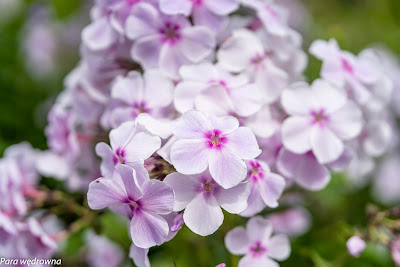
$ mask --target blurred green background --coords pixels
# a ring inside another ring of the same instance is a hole
[[[23,53],[24,28],[33,6],[41,3],[49,7],[52,22],[62,23],[71,20],[87,3],[77,0],[21,1],[21,5],[11,18],[4,19],[6,13],[0,11],[0,155],[7,146],[26,140],[37,148],[46,149],[46,142],[43,132],[46,122],[46,112],[57,94],[63,89],[63,78],[79,60],[78,45],[67,51],[63,51],[57,62],[57,69],[46,77],[34,77],[26,67],[26,58]],[[367,204],[371,202],[369,186],[357,192],[350,191],[343,175],[336,175],[326,189],[316,193],[306,193],[306,207],[313,215],[313,227],[308,233],[292,241],[292,256],[280,265],[295,267],[309,266],[330,267],[336,266],[385,267],[394,266],[389,253],[385,248],[370,244],[358,260],[348,256],[345,243],[352,231],[350,225],[364,227],[367,222],[365,211]],[[303,3],[309,14],[306,25],[304,47],[308,48],[312,40],[336,38],[343,49],[357,53],[367,46],[376,45],[383,45],[400,55],[400,0],[304,0]],[[154,267],[172,267],[174,260],[179,267],[193,266],[208,267],[224,262],[229,266],[236,266],[239,258],[228,253],[223,246],[224,234],[236,225],[245,224],[246,219],[226,214],[224,224],[218,232],[211,236],[201,237],[194,234],[184,227],[174,240],[150,251],[150,258]],[[99,221],[103,233],[128,250],[129,244],[125,223],[118,220],[114,214],[108,212]],[[82,242],[79,232],[69,240],[66,251],[66,263],[76,254]],[[306,73],[309,80],[318,77],[320,63],[310,56],[310,63]],[[88,8],[83,11],[88,20]]]

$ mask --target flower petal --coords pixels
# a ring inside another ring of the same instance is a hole
[[[87,196],[88,200],[88,204],[90,208],[96,210],[105,208],[110,206],[123,204],[126,201],[127,197],[125,190],[120,187],[117,183],[110,179],[102,178],[98,178],[89,184],[89,187]]]
[[[268,241],[272,233],[272,225],[270,221],[265,219],[260,216],[258,216],[250,219],[247,223],[246,230],[250,241]]]
[[[283,177],[279,175],[272,173],[268,173],[264,180],[260,181],[259,185],[260,187],[260,194],[262,198],[266,205],[272,208],[274,208],[278,206],[278,202],[277,201],[281,195],[285,187],[285,181]]]
[[[143,185],[143,197],[139,201],[141,209],[151,212],[154,212],[158,214],[168,214],[173,211],[174,203],[174,192],[171,186],[163,182],[155,180],[147,180]]]
[[[335,112],[330,116],[329,127],[335,134],[343,140],[348,140],[353,138],[357,136],[361,132],[363,125],[362,118],[362,114],[359,108],[352,102],[349,102],[340,109]]]
[[[224,149],[214,149],[210,151],[209,158],[209,170],[214,180],[221,186],[226,189],[231,188],[237,185],[245,179],[247,174],[247,169],[246,165],[243,160],[234,155],[227,150],[223,148]]]
[[[279,264],[271,259],[270,259],[266,257],[253,257],[249,254],[242,258],[241,259],[239,262],[238,267],[247,267],[256,266],[275,267],[279,267]]]
[[[341,140],[337,136],[333,134],[331,130],[326,127],[315,127],[311,133],[311,144],[313,152],[319,162],[322,164],[328,163],[338,159],[344,150],[344,146]]]
[[[239,8],[239,2],[236,0],[221,0],[217,1],[209,0],[205,0],[204,3],[207,8],[216,14],[223,16],[227,15],[233,12]]]
[[[216,231],[222,225],[224,217],[221,209],[217,201],[213,195],[198,194],[190,203],[185,210],[183,218],[187,227],[195,233],[204,236],[210,235]]]
[[[231,254],[238,255],[242,255],[248,253],[249,241],[246,230],[242,227],[235,227],[235,228],[228,232],[225,237],[225,245],[228,250]]]
[[[141,38],[135,42],[132,48],[131,53],[132,58],[138,62],[146,69],[158,67],[161,55],[162,44],[158,35],[151,35]]]
[[[127,152],[125,158],[127,163],[132,162],[139,160],[144,160],[148,158],[157,150],[161,147],[161,141],[160,137],[152,135],[148,133],[144,132],[139,132],[133,136],[123,149]]]
[[[141,210],[137,210],[131,221],[130,227],[131,233],[131,237],[135,245],[140,248],[148,248],[153,246],[160,245],[164,242],[168,234],[169,230],[168,224],[164,218],[159,215]]]
[[[196,190],[197,190],[198,183],[193,179],[189,176],[176,172],[175,173],[169,174],[164,180],[165,183],[169,185],[173,188],[175,194],[174,211],[180,211],[187,207],[188,204],[194,199],[197,194]]]
[[[178,172],[185,174],[196,174],[205,171],[209,163],[209,158],[210,150],[206,146],[206,141],[201,139],[182,139],[174,142],[171,148],[171,161],[174,166]]]
[[[150,262],[148,257],[148,253],[149,249],[146,249],[140,248],[136,246],[132,243],[130,247],[129,254],[129,256],[134,262],[138,267],[150,267]]]
[[[176,0],[172,1],[168,0],[160,0],[159,4],[160,8],[161,11],[166,14],[173,15],[181,14],[187,16],[191,14],[193,4],[191,1],[183,0]]]
[[[183,37],[181,42],[179,45],[179,49],[181,49],[182,53],[189,61],[193,63],[197,63],[204,59],[211,54],[216,44],[215,38],[212,32],[207,28],[203,26],[194,26],[189,28],[183,29],[182,34]]]
[[[157,31],[155,24],[159,15],[156,9],[152,5],[145,3],[139,3],[132,8],[131,15],[127,18],[126,23],[126,34],[128,38],[134,40],[138,38],[156,33]]]
[[[240,127],[234,131],[226,136],[228,140],[224,146],[233,154],[239,158],[244,159],[252,159],[260,155],[261,151],[259,148],[257,141],[253,133],[250,128],[244,127]]]
[[[282,127],[282,141],[285,147],[286,148],[291,151],[298,154],[305,153],[311,149],[311,144],[310,139],[312,126],[309,118],[307,117],[293,116],[288,118],[283,122]]]
[[[219,205],[228,212],[233,214],[237,214],[241,212],[247,208],[247,202],[250,192],[251,187],[248,182],[244,182],[232,188],[228,189],[223,189],[219,190],[214,194],[217,200]]]
[[[115,173],[114,177],[113,178],[114,180],[118,179],[123,183],[120,185],[124,186],[128,196],[133,200],[137,200],[141,198],[143,195],[142,189],[139,186],[138,182],[136,178],[136,173],[134,169],[129,166],[121,164],[119,164],[115,167],[118,173]]]
[[[286,260],[289,256],[291,252],[290,242],[288,237],[286,235],[282,234],[278,234],[270,238],[269,242],[267,244],[267,255],[272,258],[281,261]]]
[[[207,117],[202,113],[198,111],[189,111],[183,114],[181,118],[177,120],[173,128],[173,131],[176,137],[189,139],[196,138],[194,139],[204,138],[204,134],[209,130],[211,130],[211,126],[207,119]]]

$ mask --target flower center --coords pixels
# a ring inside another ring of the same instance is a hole
[[[253,257],[258,257],[264,254],[267,250],[267,249],[265,246],[264,247],[260,241],[257,241],[255,244],[250,247],[250,251],[251,251]]]
[[[264,60],[266,59],[266,55],[264,54],[257,54],[256,56],[251,59],[251,63],[257,68],[264,68]]]
[[[164,42],[166,42],[170,44],[173,44],[181,38],[180,29],[181,27],[178,25],[170,22],[166,22],[164,25],[164,27],[159,30],[159,32],[162,36],[163,43]]]
[[[139,114],[144,113],[150,113],[150,109],[148,108],[146,102],[144,101],[140,101],[142,102],[134,102],[133,107],[135,110],[134,114],[135,116],[133,117],[137,117]]]
[[[348,60],[344,59],[346,58],[341,58],[341,62],[343,70],[345,70],[347,72],[352,74],[354,71],[353,67]]]
[[[319,111],[312,111],[311,113],[311,117],[312,115],[313,119],[312,123],[315,124],[319,124],[321,126],[325,125],[325,123],[329,121],[329,116],[325,113],[324,109],[320,109]]]
[[[213,184],[209,182],[208,182],[206,183],[205,183],[203,187],[205,191],[210,192],[212,192],[214,188]]]
[[[115,152],[113,156],[113,159],[114,165],[120,164],[124,164],[125,162],[124,158],[125,156],[125,151],[120,148],[118,148]]]
[[[128,4],[128,5],[132,6],[137,3],[141,1],[139,0],[127,0]]]
[[[223,136],[220,130],[215,129],[206,133],[205,132],[205,136],[208,140],[207,139],[208,147],[211,148],[221,148],[221,147],[225,142],[226,144],[227,138]]]
[[[264,178],[263,168],[261,166],[257,161],[251,161],[250,164],[251,168],[248,172],[248,174],[253,182],[255,182],[260,179]]]
[[[194,5],[198,5],[202,4],[202,0],[190,0]]]

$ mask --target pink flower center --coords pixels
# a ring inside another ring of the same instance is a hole
[[[127,0],[128,4],[128,5],[132,6],[137,3],[141,1],[142,0]]]
[[[313,117],[312,124],[320,124],[318,125],[323,126],[329,121],[329,117],[326,113],[324,109],[320,109],[319,111],[312,111],[311,113],[312,119]]]
[[[232,94],[231,93],[231,90],[229,88],[227,84],[224,80],[210,80],[209,83],[216,83],[222,86],[222,88],[223,86],[228,95]]]
[[[164,27],[159,30],[159,32],[162,36],[162,41],[170,44],[174,44],[179,40],[181,39],[181,27],[178,25],[170,22],[166,22],[164,25]]]
[[[205,134],[205,136],[208,140],[207,139],[208,147],[211,148],[221,148],[224,143],[226,143],[227,139],[225,136],[222,136],[222,132],[219,130],[215,129],[211,131],[210,131]]]
[[[136,118],[139,114],[144,113],[150,113],[151,110],[147,107],[147,105],[145,101],[142,101],[138,102],[134,102],[133,104],[134,112],[132,113],[132,117]]]
[[[351,74],[355,73],[354,72],[353,66],[351,65],[349,61],[344,58],[341,58],[341,62],[343,70]]]
[[[262,256],[267,250],[267,248],[259,241],[258,241],[250,247],[250,251],[251,253],[253,258],[256,258]]]
[[[125,151],[123,149],[119,148],[115,151],[115,152],[113,156],[113,159],[114,165],[120,164],[124,164],[125,162],[124,158],[125,156]]]
[[[202,0],[188,0],[190,1],[195,5],[201,5],[202,4]]]
[[[250,164],[251,168],[248,172],[249,177],[250,177],[252,182],[256,182],[264,178],[264,171],[261,165],[256,161],[251,161]]]
[[[203,185],[204,190],[208,192],[212,192],[214,188],[214,185],[212,183],[208,182]]]

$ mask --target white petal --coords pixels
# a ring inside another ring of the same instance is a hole
[[[240,127],[234,131],[226,136],[228,142],[223,146],[233,154],[239,158],[244,159],[252,159],[260,155],[261,151],[258,146],[257,141],[253,133],[249,128],[245,127]]]
[[[310,139],[312,127],[310,118],[306,117],[294,116],[288,118],[283,122],[282,127],[282,141],[285,147],[286,148],[291,151],[299,154],[307,152],[311,149],[311,143]]]
[[[281,261],[285,260],[289,257],[291,250],[289,238],[285,235],[283,234],[279,234],[272,237],[271,238],[267,244],[267,255],[272,258]]]
[[[248,251],[249,241],[246,230],[242,227],[236,227],[227,233],[225,237],[225,245],[229,252],[235,255],[242,255],[247,253]]]
[[[215,196],[217,200],[219,205],[228,212],[233,214],[237,214],[241,212],[246,209],[247,205],[247,201],[250,193],[250,185],[248,182],[244,182],[232,188],[228,189],[222,189],[222,188],[215,193]]]
[[[210,151],[207,147],[206,141],[202,139],[182,139],[176,141],[171,148],[171,161],[174,166],[178,172],[185,174],[196,174],[205,171],[208,165]]]
[[[315,127],[311,133],[311,144],[313,152],[319,162],[322,164],[328,163],[338,159],[343,152],[344,146],[341,140],[336,136],[326,127]]]
[[[180,173],[176,172],[168,175],[164,180],[164,182],[172,187],[175,193],[174,211],[180,211],[187,207],[188,204],[194,199],[197,194],[197,187],[200,185],[196,181],[189,176]]]

